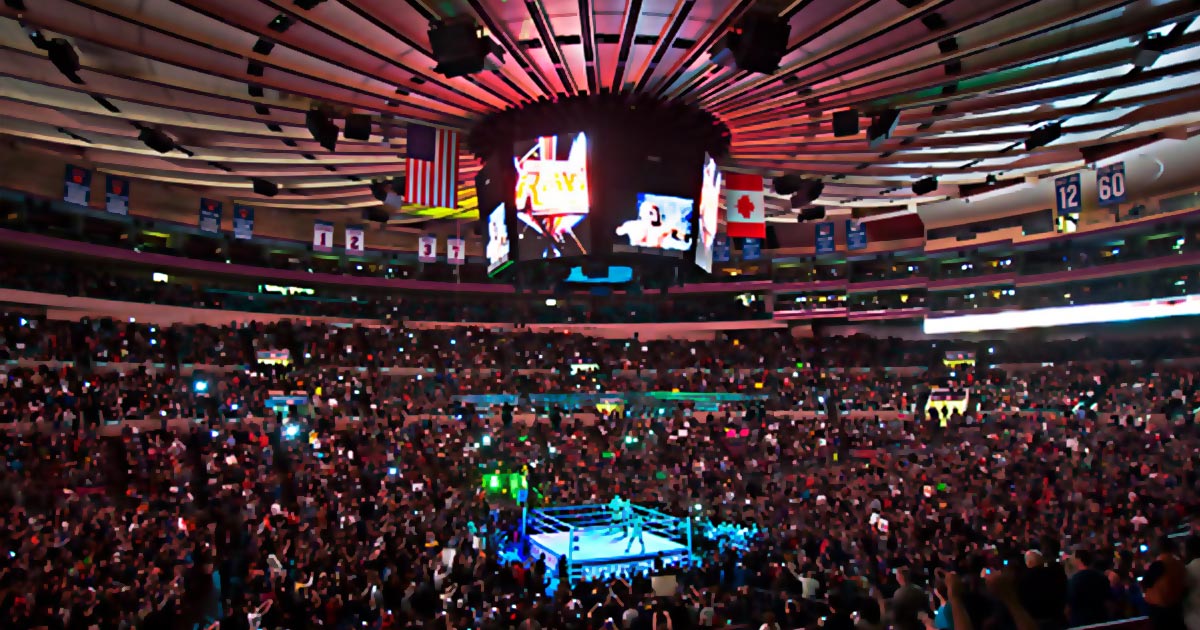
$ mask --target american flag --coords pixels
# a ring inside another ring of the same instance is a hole
[[[457,208],[458,132],[410,123],[407,128],[406,193],[407,203],[434,207]]]

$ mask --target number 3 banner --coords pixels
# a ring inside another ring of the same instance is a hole
[[[1079,172],[1060,177],[1055,180],[1057,211],[1059,216],[1079,213],[1081,209],[1081,180]]]
[[[437,258],[437,235],[429,234],[419,237],[419,247],[418,258],[420,262],[436,262]]]
[[[1125,166],[1122,161],[1108,166],[1101,167],[1096,171],[1097,181],[1098,201],[1101,206],[1114,205],[1126,202],[1126,189]]]

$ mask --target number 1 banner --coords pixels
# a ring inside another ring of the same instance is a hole
[[[314,222],[313,250],[319,252],[331,252],[333,244],[334,230],[334,224],[318,220]]]
[[[1122,161],[1108,166],[1101,167],[1096,171],[1098,197],[1099,205],[1104,206],[1120,204],[1126,202],[1126,189],[1125,166]]]
[[[419,261],[424,263],[429,262],[436,262],[437,258],[437,239],[436,235],[430,234],[419,237],[419,248],[418,257]]]
[[[1057,178],[1055,182],[1057,213],[1060,216],[1079,213],[1081,209],[1081,178],[1079,173],[1074,173]]]

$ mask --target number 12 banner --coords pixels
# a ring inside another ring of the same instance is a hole
[[[1125,166],[1122,161],[1108,166],[1101,167],[1096,171],[1098,199],[1100,206],[1115,205],[1126,202],[1126,187]]]
[[[1079,173],[1074,173],[1057,178],[1055,182],[1057,213],[1060,216],[1079,213],[1081,209],[1081,178]]]

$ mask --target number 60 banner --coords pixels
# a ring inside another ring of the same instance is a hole
[[[1079,213],[1081,209],[1081,178],[1079,173],[1075,173],[1056,178],[1055,183],[1057,214],[1060,216]]]
[[[1096,172],[1097,181],[1098,201],[1101,206],[1121,204],[1126,201],[1126,186],[1125,167],[1123,161],[1108,166],[1100,167]]]

